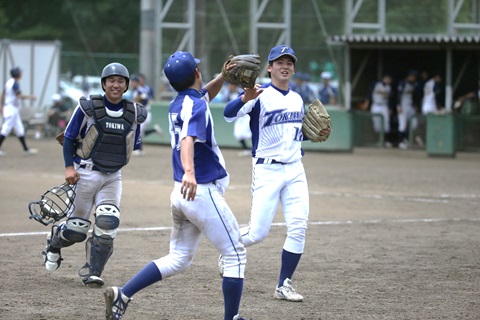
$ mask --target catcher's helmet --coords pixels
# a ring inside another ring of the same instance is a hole
[[[29,203],[30,219],[34,219],[44,225],[50,224],[60,220],[73,210],[74,206],[74,200],[76,195],[75,190],[75,186],[70,185],[67,183],[63,183],[62,185],[56,186],[44,193],[39,201],[33,201]]]
[[[101,82],[104,83],[105,79],[110,76],[114,76],[115,75],[124,77],[126,81],[127,87],[125,91],[125,93],[128,89],[129,85],[129,73],[126,67],[122,64],[115,62],[113,62],[104,67],[101,77]]]
[[[11,69],[10,71],[11,77],[15,78],[19,76],[22,70],[17,66],[12,68]]]

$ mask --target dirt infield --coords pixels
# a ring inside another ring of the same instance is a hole
[[[256,320],[277,319],[478,319],[480,312],[480,154],[458,154],[455,159],[431,158],[421,151],[357,149],[352,154],[307,152],[304,161],[310,187],[311,210],[306,249],[294,279],[294,284],[305,299],[302,303],[276,301],[271,297],[278,277],[280,254],[285,235],[282,215],[278,214],[269,236],[264,242],[248,249],[247,273],[241,307],[242,315]],[[2,256],[0,265],[1,285],[0,319],[44,320],[57,319],[104,319],[103,289],[85,288],[76,273],[84,262],[83,243],[62,250],[64,260],[60,269],[52,273],[45,271],[41,256],[48,228],[28,218],[27,203],[63,180],[61,150],[53,140],[31,140],[29,144],[40,150],[37,156],[23,156],[17,139],[9,137],[2,146],[9,154],[0,159],[0,240]],[[170,229],[169,196],[172,186],[169,147],[148,145],[144,156],[134,158],[123,171],[124,187],[121,211],[121,227],[115,243],[115,251],[104,272],[105,285],[121,285],[148,262],[167,253]],[[124,319],[221,319],[223,311],[220,279],[216,270],[217,252],[204,238],[194,264],[187,272],[160,282],[134,296]],[[248,222],[250,199],[250,159],[237,157],[238,150],[223,150],[231,177],[231,185],[227,192],[227,199],[241,225]]]

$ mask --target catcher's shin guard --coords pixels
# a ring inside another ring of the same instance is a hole
[[[118,229],[120,212],[116,206],[108,204],[102,204],[97,207],[95,215],[95,227],[92,236],[86,241],[86,263],[79,272],[79,275],[85,280],[92,276],[96,277],[100,277],[108,260],[113,252],[113,243]]]
[[[79,270],[79,275],[83,278],[87,278],[93,276],[100,277],[103,271],[105,266],[113,252],[113,239],[109,237],[105,236],[98,236],[94,234],[86,241],[86,257],[87,261],[80,271]]]

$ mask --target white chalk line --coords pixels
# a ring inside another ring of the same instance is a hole
[[[363,194],[359,193],[337,192],[327,192],[311,191],[310,194],[313,195],[326,196],[342,198],[356,198],[378,200],[385,200],[406,201],[413,202],[436,203],[448,203],[452,200],[461,199],[459,200],[467,199],[471,200],[480,199],[480,194],[443,194],[432,196],[423,196],[403,195],[381,194]]]
[[[368,224],[391,223],[425,223],[448,222],[480,222],[480,218],[426,218],[422,219],[378,219],[356,220],[321,221],[309,221],[308,225],[359,225]],[[158,227],[149,227],[127,228],[119,228],[117,232],[127,232],[170,231],[173,227],[164,227],[160,226]],[[0,233],[0,237],[34,236],[37,235],[46,235],[50,233],[50,230],[45,232],[29,232],[7,233]],[[279,227],[284,227],[286,223],[282,223],[272,223],[272,226]],[[92,233],[92,230],[88,231]]]

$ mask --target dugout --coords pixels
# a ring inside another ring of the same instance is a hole
[[[458,150],[480,150],[480,144],[467,137],[480,136],[480,115],[470,112],[461,112],[453,107],[457,98],[469,92],[477,91],[480,77],[480,35],[382,35],[346,35],[332,36],[328,39],[330,44],[341,48],[343,65],[341,84],[343,100],[347,109],[351,110],[361,118],[367,116],[359,114],[358,108],[365,99],[373,82],[379,79],[385,74],[391,75],[393,79],[394,100],[396,101],[395,93],[398,82],[404,78],[409,70],[416,70],[419,74],[425,71],[430,77],[438,73],[442,78],[442,91],[441,104],[447,112],[453,112],[456,116],[454,131]],[[381,144],[378,138],[367,137],[368,142],[363,142],[357,129],[362,120],[355,116],[357,127],[354,131],[356,145],[369,144]],[[425,139],[425,132],[418,133]]]

